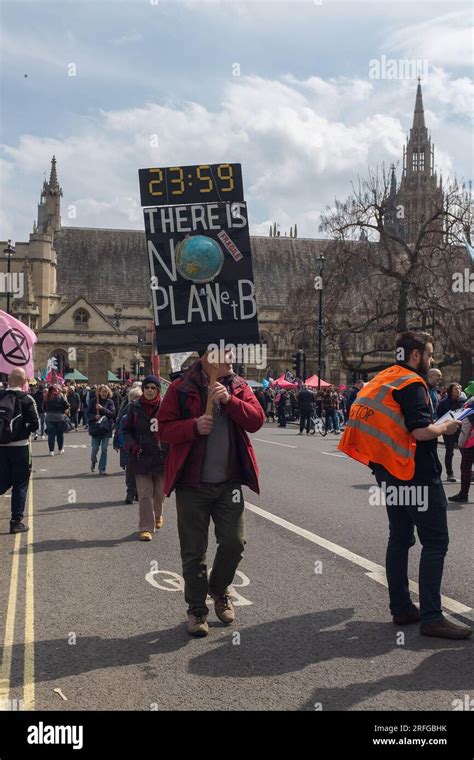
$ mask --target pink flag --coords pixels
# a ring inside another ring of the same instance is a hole
[[[24,369],[28,378],[34,378],[34,373],[32,350],[33,345],[37,340],[37,336],[30,328],[20,321],[0,309],[0,372],[10,374],[13,369],[18,368]]]
[[[52,369],[46,376],[46,381],[48,384],[63,385],[65,381],[62,375],[54,369]]]

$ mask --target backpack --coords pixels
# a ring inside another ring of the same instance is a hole
[[[16,393],[7,391],[0,399],[0,444],[7,444],[12,442],[18,434],[22,426],[23,418],[20,400]]]

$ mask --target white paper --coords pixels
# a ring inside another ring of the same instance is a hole
[[[436,420],[433,424],[437,425],[447,421],[460,419],[461,416],[466,410],[462,408],[454,411],[449,411],[440,418]]]

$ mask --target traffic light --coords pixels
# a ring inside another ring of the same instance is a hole
[[[304,377],[305,380],[306,376],[306,356],[304,351],[301,348],[298,352],[293,355],[293,374],[295,377],[300,379]]]
[[[293,355],[293,365],[292,363],[293,371],[293,375],[297,378],[301,377],[301,352],[298,351],[298,352]]]

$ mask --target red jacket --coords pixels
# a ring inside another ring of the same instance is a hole
[[[169,496],[176,484],[199,486],[207,436],[198,434],[196,423],[197,418],[205,413],[207,389],[203,388],[200,378],[202,365],[199,360],[188,371],[184,377],[176,380],[170,385],[161,403],[158,418],[160,440],[170,445],[165,467],[164,488],[165,495]],[[235,375],[228,385],[230,400],[221,409],[230,417],[229,434],[230,438],[229,461],[229,479],[238,481],[259,494],[258,469],[255,453],[246,432],[257,432],[262,426],[265,420],[265,414],[255,395],[245,381]]]

